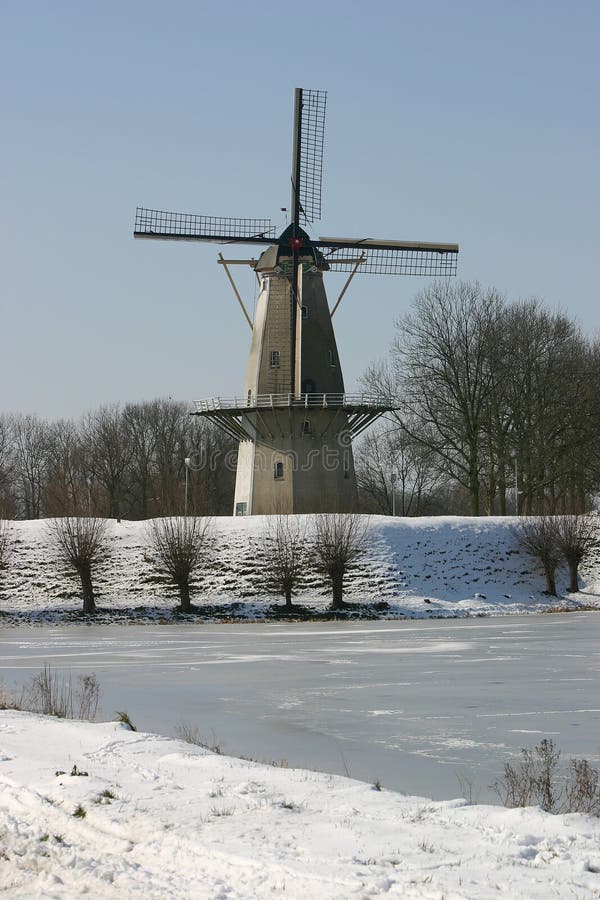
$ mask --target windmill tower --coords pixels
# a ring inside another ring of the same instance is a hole
[[[312,240],[304,228],[320,218],[326,92],[295,89],[290,223],[278,238],[270,220],[208,217],[137,208],[134,236],[138,238],[268,246],[257,259],[220,259],[252,332],[244,392],[240,398],[196,400],[194,414],[209,418],[239,442],[234,508],[234,515],[273,513],[348,512],[356,510],[357,492],[352,449],[353,438],[394,405],[393,398],[346,394],[331,320],[355,273],[445,276],[456,275],[458,244],[448,244],[320,237]],[[261,284],[253,322],[248,314],[231,273],[233,265],[250,265]],[[323,274],[331,269],[348,273],[347,281],[331,311],[325,293]]]

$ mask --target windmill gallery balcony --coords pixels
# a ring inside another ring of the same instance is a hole
[[[384,412],[396,409],[399,405],[393,398],[366,394],[326,393],[302,393],[295,396],[291,393],[279,394],[255,394],[249,392],[247,397],[222,398],[218,397],[194,401],[192,414],[210,418],[237,440],[256,440],[257,436],[271,437],[278,431],[289,428],[289,415],[296,417],[303,408],[307,414],[325,410],[347,417],[347,430],[353,439]]]

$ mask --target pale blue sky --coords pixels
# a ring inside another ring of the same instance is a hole
[[[598,112],[600,5],[597,0],[496,2],[380,2],[223,3],[92,0],[0,0],[1,191],[1,411],[33,412],[50,417],[76,416],[101,404],[170,396],[183,400],[242,392],[250,334],[217,261],[218,246],[132,240],[135,205],[212,215],[269,217],[281,225],[279,207],[288,206],[293,87],[328,90],[324,179],[324,217],[312,234],[460,242],[459,276],[495,286],[512,298],[537,295],[576,318],[588,334],[600,327],[596,264],[599,256]],[[335,318],[338,343],[348,390],[370,362],[386,353],[395,320],[426,281],[420,278],[358,276]],[[255,295],[252,278],[241,280],[251,306]],[[339,287],[340,276],[330,276],[330,300]]]

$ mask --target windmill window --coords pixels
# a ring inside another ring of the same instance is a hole
[[[283,462],[278,461],[274,463],[274,479],[279,480],[283,479],[284,475],[284,471]]]
[[[329,366],[331,367],[335,367],[336,365],[334,354],[332,350],[329,350],[328,352]]]
[[[303,383],[303,393],[308,394],[312,394],[316,393],[316,383],[312,380],[305,380]]]
[[[272,350],[270,353],[270,368],[280,368],[280,351],[276,350]]]
[[[304,420],[302,428],[302,432],[305,436],[306,435],[312,434],[312,428],[310,420]]]
[[[301,309],[302,320],[303,319],[308,319],[309,315],[309,311],[307,306],[303,305]]]

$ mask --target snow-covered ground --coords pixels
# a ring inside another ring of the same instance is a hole
[[[498,517],[484,518],[436,517],[407,519],[376,516],[370,519],[368,549],[358,569],[347,578],[347,600],[372,605],[360,614],[385,617],[436,617],[525,613],[584,606],[600,607],[600,562],[596,556],[581,566],[582,588],[577,595],[566,595],[566,569],[558,574],[559,599],[544,595],[545,581],[537,563],[520,550],[513,533],[515,519]],[[55,560],[45,521],[10,522],[14,545],[10,567],[0,575],[0,609],[5,621],[62,620],[81,607],[78,581]],[[267,595],[261,581],[261,548],[266,517],[224,517],[214,520],[215,548],[212,563],[198,580],[193,602],[210,607],[208,615],[259,619],[264,618],[277,598]],[[168,620],[177,601],[172,592],[158,579],[148,561],[145,522],[109,522],[111,559],[97,569],[94,580],[104,621],[115,617]],[[309,572],[295,601],[322,612],[330,603],[329,592],[319,577]]]
[[[275,767],[216,755],[187,743],[132,731],[117,723],[89,724],[6,710],[0,713],[0,891],[12,898],[118,897],[175,898],[254,898],[282,896],[303,899],[387,896],[452,900],[493,897],[589,900],[600,896],[600,820],[581,814],[553,816],[534,808],[513,810],[469,804],[461,799],[439,802],[394,793],[343,777]]]

